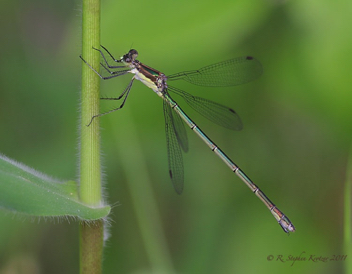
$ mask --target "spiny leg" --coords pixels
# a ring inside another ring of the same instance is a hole
[[[121,60],[118,60],[113,57],[113,56],[104,46],[100,45],[109,55],[115,62],[121,62]]]
[[[126,88],[120,96],[116,98],[101,98],[99,99],[108,100],[119,100],[125,95],[124,99],[121,105],[117,108],[115,108],[109,111],[95,115],[92,117],[88,125],[86,126],[90,126],[94,118],[100,117],[118,110],[122,108],[124,105],[128,96],[134,80],[136,79],[134,78],[133,77],[131,81]]]
[[[109,65],[109,64],[103,52],[101,51],[103,50],[98,49],[93,47],[93,49],[99,51],[105,63],[108,68],[113,69],[121,68],[125,68],[127,66],[123,65],[117,66],[113,66]],[[114,62],[121,63],[121,60],[118,60],[114,58],[106,48],[101,45],[102,48],[109,54],[111,58]],[[102,63],[100,64],[104,67],[105,67]],[[110,73],[111,73],[110,70],[109,70],[106,68]]]
[[[80,57],[84,63],[88,65],[101,79],[106,80],[120,76],[126,74],[130,71],[129,69],[127,70],[113,72],[110,74],[114,74],[113,75],[105,77],[106,76],[103,76],[97,71],[84,59],[83,58],[81,54]],[[101,65],[106,69],[107,69],[102,63]]]

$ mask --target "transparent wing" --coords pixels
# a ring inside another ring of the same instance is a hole
[[[228,107],[206,99],[199,97],[194,96],[186,92],[181,90],[174,87],[169,86],[168,90],[173,92],[182,97],[192,108],[205,117],[211,121],[219,125],[229,129],[236,130],[241,130],[243,127],[242,121],[236,112],[232,109]]]
[[[189,71],[182,72],[168,76],[168,81],[179,80],[184,80],[193,84],[203,86],[231,86],[243,84],[252,81],[260,76],[263,72],[262,67],[259,61],[252,57],[248,56],[241,57],[232,59],[207,66],[197,70]]]
[[[175,190],[179,194],[181,194],[183,190],[184,180],[184,174],[183,161],[181,149],[179,143],[179,138],[176,133],[175,128],[174,118],[178,114],[174,114],[174,112],[171,108],[169,104],[164,100],[163,105],[165,121],[165,127],[167,146],[168,157],[169,173],[171,180]],[[188,148],[188,142],[187,144],[187,150]]]
[[[187,133],[185,128],[184,123],[180,116],[174,111],[171,111],[172,120],[172,125],[174,129],[175,135],[176,133],[177,140],[180,146],[184,152],[188,152],[189,147],[188,146],[188,142]]]

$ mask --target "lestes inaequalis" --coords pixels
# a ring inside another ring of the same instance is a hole
[[[248,56],[236,58],[211,65],[195,70],[182,72],[168,76],[136,60],[138,52],[133,49],[119,59],[115,59],[112,55],[105,47],[101,46],[117,65],[113,66],[109,64],[102,50],[92,48],[99,51],[104,61],[101,65],[110,75],[105,77],[103,76],[93,68],[80,56],[81,58],[101,79],[106,80],[130,73],[135,74],[127,87],[119,97],[115,98],[100,98],[107,100],[119,100],[123,98],[122,104],[118,107],[107,112],[93,116],[88,125],[92,123],[93,119],[120,109],[123,107],[132,86],[134,80],[138,80],[150,88],[159,96],[163,99],[163,103],[168,154],[169,172],[174,188],[178,194],[182,194],[184,181],[183,162],[181,148],[184,152],[188,152],[188,142],[185,128],[182,119],[210,148],[256,195],[267,207],[286,233],[295,232],[295,227],[285,214],[276,207],[270,200],[251,180],[220,148],[210,139],[203,132],[183,111],[180,107],[171,97],[169,92],[172,92],[180,96],[193,108],[201,114],[215,123],[227,128],[239,131],[242,127],[242,123],[239,117],[233,109],[203,98],[193,96],[186,92],[168,85],[166,81],[183,80],[199,86],[214,86],[214,87],[239,85],[249,82],[259,77],[262,73],[261,63],[252,57]]]

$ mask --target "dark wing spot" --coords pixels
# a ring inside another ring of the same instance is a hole
[[[172,172],[173,171],[169,170],[169,175],[172,180],[173,177]]]
[[[252,60],[254,58],[250,56],[247,56],[246,59],[248,60]]]

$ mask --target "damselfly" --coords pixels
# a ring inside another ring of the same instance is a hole
[[[119,97],[115,98],[100,98],[107,100],[119,100],[123,98],[122,102],[120,106],[107,112],[93,116],[88,125],[92,123],[93,119],[120,109],[124,106],[134,80],[138,80],[150,88],[159,96],[163,99],[163,104],[165,123],[168,156],[169,174],[175,190],[179,194],[183,192],[184,176],[183,161],[181,147],[184,152],[188,152],[188,144],[186,132],[183,121],[207,144],[210,148],[259,198],[267,207],[286,233],[295,232],[295,227],[291,222],[250,179],[215,143],[206,136],[203,132],[185,113],[169,94],[171,92],[180,96],[195,110],[213,122],[230,129],[239,130],[242,128],[242,123],[238,115],[233,109],[203,98],[197,97],[177,88],[168,85],[166,81],[183,80],[199,86],[211,86],[215,87],[240,85],[251,81],[259,77],[262,73],[262,67],[259,61],[252,57],[248,56],[236,58],[225,61],[204,67],[200,69],[182,72],[168,76],[144,64],[137,60],[138,52],[133,49],[119,59],[115,59],[112,55],[105,47],[101,46],[110,57],[117,65],[110,65],[103,51],[99,49],[92,48],[100,52],[103,62],[101,65],[110,75],[106,77],[102,75],[92,67],[80,56],[81,58],[101,79],[106,80],[130,73],[134,74],[131,81]]]

